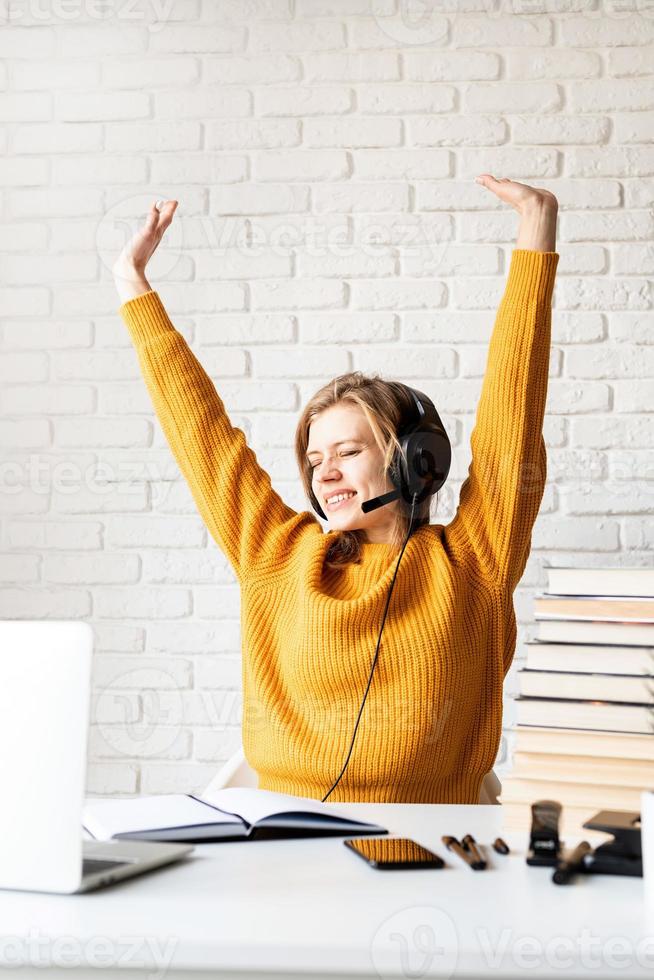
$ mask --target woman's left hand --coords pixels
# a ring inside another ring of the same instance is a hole
[[[558,209],[558,201],[554,194],[547,190],[535,187],[506,178],[496,179],[493,175],[485,173],[477,176],[475,180],[494,193],[501,200],[509,204],[520,214],[524,214],[530,210],[547,208]]]

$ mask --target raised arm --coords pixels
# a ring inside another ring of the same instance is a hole
[[[466,479],[461,488],[458,510],[444,533],[452,552],[473,553],[484,574],[496,586],[514,591],[524,571],[530,550],[532,529],[541,504],[546,478],[546,450],[542,432],[548,383],[551,323],[551,301],[559,255],[555,252],[558,204],[552,194],[508,180],[497,181],[488,174],[477,180],[520,212],[520,229],[511,261],[505,292],[500,303],[488,352],[487,365],[471,441],[472,459]]]
[[[160,210],[153,206],[145,226],[125,248],[113,268],[116,284],[122,303],[119,311],[132,337],[144,379],[166,438],[209,531],[230,562],[240,582],[274,564],[290,534],[308,517],[289,508],[272,488],[269,476],[259,465],[241,430],[232,426],[216,388],[182,336],[172,324],[157,292],[153,291],[145,276],[145,266],[172,218],[177,202],[171,201]]]

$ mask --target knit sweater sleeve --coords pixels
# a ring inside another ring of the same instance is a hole
[[[532,529],[538,514],[546,482],[546,450],[542,432],[548,384],[551,325],[551,303],[559,253],[516,249],[512,253],[507,283],[498,310],[488,352],[487,364],[471,440],[472,459],[466,479],[461,488],[458,508],[452,522],[443,530],[452,550],[473,555],[484,576],[494,585],[514,591],[523,574],[530,551]]]
[[[167,441],[210,533],[228,559],[240,583],[274,559],[281,535],[302,518],[272,489],[270,478],[259,464],[242,431],[232,426],[216,388],[182,336],[171,322],[157,292],[150,291],[124,303],[119,310],[133,341],[144,380]]]

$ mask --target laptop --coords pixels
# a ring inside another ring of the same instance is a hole
[[[0,784],[3,799],[0,809],[0,888],[68,894],[85,892],[174,862],[193,851],[193,845],[132,841],[91,842],[82,839],[82,810],[84,798],[91,683],[93,632],[89,624],[77,621],[0,621]]]

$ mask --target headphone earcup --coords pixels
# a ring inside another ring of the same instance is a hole
[[[421,484],[427,488],[430,493],[435,493],[443,484],[448,475],[451,459],[451,452],[449,441],[445,439],[439,430],[422,430],[412,434],[408,437],[407,458],[409,462],[409,485],[411,493],[420,492]]]
[[[415,494],[418,503],[439,490],[447,478],[451,461],[451,447],[446,435],[438,429],[422,427],[406,434],[400,440],[404,456],[395,461],[394,456],[394,473],[391,477],[403,500],[410,505]]]

